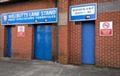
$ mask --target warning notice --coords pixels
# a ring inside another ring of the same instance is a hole
[[[24,37],[25,35],[25,26],[18,26],[17,32],[17,36],[20,37]]]
[[[113,25],[112,21],[108,21],[104,22],[100,22],[100,36],[113,36]]]

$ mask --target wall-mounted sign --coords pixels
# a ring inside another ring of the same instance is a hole
[[[17,31],[17,36],[20,37],[24,37],[25,35],[25,26],[18,26]]]
[[[45,23],[56,23],[57,21],[57,16],[58,12],[57,14],[57,8],[50,8],[52,9],[39,10],[35,10],[22,12],[18,12],[8,13],[2,14],[2,18],[1,16],[2,20],[2,25],[9,25],[24,24],[30,24]]]
[[[100,36],[113,36],[113,22],[111,21],[108,21],[104,22],[100,22]]]
[[[97,18],[97,4],[95,3],[93,4],[86,4],[82,5],[72,6],[70,8],[70,21],[79,21],[92,20],[96,20]]]

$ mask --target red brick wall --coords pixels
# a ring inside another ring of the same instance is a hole
[[[108,12],[106,13],[98,13],[96,23],[96,64],[94,65],[99,66],[116,67],[120,68],[120,28],[119,23],[120,25],[120,20],[119,15],[120,17],[120,12]],[[59,63],[66,64],[70,63],[73,64],[81,64],[81,29],[82,25],[80,24],[75,24],[75,22],[69,22],[68,20],[68,24],[66,25],[60,25],[59,28]],[[17,25],[13,28],[12,33],[13,31],[12,44],[12,51],[13,55],[12,56],[13,58],[28,59],[28,60],[33,58],[33,48],[34,48],[33,44],[34,26],[28,27],[28,25],[24,25],[26,28],[26,34],[24,38],[21,38],[17,37],[17,26],[19,25]],[[5,10],[0,10],[0,14],[2,13],[11,12],[22,11],[31,10],[42,9],[51,8],[55,7],[55,3],[49,0],[44,0],[46,1],[42,1],[24,2],[15,4],[5,5],[1,7],[0,8]],[[73,5],[77,5],[91,3],[98,3],[112,1],[116,1],[114,0],[75,0],[59,0],[60,5],[59,3],[60,8],[59,9],[60,13],[65,13],[67,12],[69,17],[69,6]],[[113,21],[113,25],[114,31],[113,36],[106,37],[102,36],[99,36],[99,23],[102,21]],[[4,26],[0,26],[0,56],[4,56],[5,54],[5,48],[6,42],[5,44],[6,38],[6,30]],[[54,38],[56,38],[55,33],[55,26],[53,26],[53,34],[55,34],[51,37],[53,37],[53,61],[55,58],[55,50],[56,50],[55,46],[56,42]],[[67,19],[69,20],[69,18]]]
[[[32,27],[28,27],[28,25],[16,25],[14,29],[13,27],[12,34],[12,58],[19,59],[26,59],[30,60],[32,58],[33,44],[33,28]],[[25,37],[17,37],[17,27],[20,26],[25,26]]]
[[[98,13],[96,23],[96,64],[94,65],[99,66],[116,67],[120,68],[120,25],[119,27],[120,23],[120,12],[109,12],[105,13]],[[71,22],[69,26],[69,38],[70,36],[69,41],[70,41],[69,46],[70,50],[68,51],[70,51],[69,56],[70,60],[69,63],[76,64],[81,64],[81,33],[80,29],[81,31],[81,26],[78,25],[78,26],[73,22]],[[113,36],[106,37],[102,36],[99,35],[99,30],[100,22],[102,21],[113,21],[113,28],[114,32]],[[71,0],[70,3],[70,5],[77,5],[90,3],[101,2],[116,1],[114,0],[99,0],[97,1],[93,0]]]
[[[120,17],[120,12],[110,12],[106,13],[100,13],[98,14],[98,18],[96,22],[96,66],[103,66],[112,67],[116,67],[120,68],[120,19],[119,15]],[[99,35],[100,23],[102,21],[113,21],[113,36],[109,36],[105,37],[106,36],[101,36]]]
[[[69,57],[70,55],[69,61],[70,59],[69,63],[74,64],[81,64],[81,45],[82,47],[81,43],[81,39],[82,31],[81,27],[82,27],[81,23],[75,24],[75,22],[71,22],[69,26],[69,30],[70,28],[69,33],[70,33],[69,36],[69,44],[70,42],[69,47],[69,55],[70,53]]]
[[[14,3],[15,4],[2,5],[0,8],[0,9],[4,9],[5,10],[0,10],[0,15],[2,13],[6,13],[20,11],[24,11],[33,10],[37,10],[42,9],[51,8],[55,7],[55,3],[53,1],[49,1],[43,0],[45,1],[39,0],[41,1],[36,0],[38,1],[28,2]]]
[[[25,37],[22,38],[18,37],[17,36],[17,26],[19,25],[15,25],[15,26],[12,30],[12,58],[19,59],[25,59],[29,60],[33,58],[34,52],[33,53],[34,49],[33,43],[34,37],[33,39],[34,33],[34,27],[32,26],[28,27],[28,25],[22,25],[25,26]],[[54,8],[55,6],[55,1],[53,0],[54,1],[45,0],[43,1],[39,0],[41,1],[35,0],[37,1],[28,2],[14,3],[15,4],[2,5],[0,8],[1,9],[3,10],[0,10],[0,14],[3,13],[16,12],[21,11],[36,10],[41,9]],[[5,34],[6,30],[5,29],[4,31],[5,27],[0,25],[0,37],[1,35],[0,40],[0,56],[3,57],[5,53],[6,47],[4,46],[6,42],[5,43],[6,39],[5,41],[6,37]]]
[[[68,56],[69,58],[68,54],[69,56],[68,47],[68,25],[60,25],[59,28],[59,63],[66,64],[68,63]],[[60,7],[59,10],[60,13],[64,13],[68,12],[69,4],[68,5],[69,1],[70,0],[59,0],[59,4],[60,2],[59,7]]]
[[[115,0],[71,0],[70,3],[70,5],[78,5],[83,4],[96,3],[106,2],[113,1],[117,1]]]
[[[4,55],[5,50],[4,52],[5,49],[5,45],[4,41],[5,41],[4,37],[5,33],[5,27],[4,26],[0,26],[0,57],[3,57]],[[0,23],[1,25],[1,21]]]
[[[52,60],[55,61],[56,61],[56,24],[53,24],[52,29]]]
[[[68,21],[68,25],[66,26],[59,26],[59,62],[65,64],[69,63],[76,64],[81,64],[81,39],[80,41],[81,34],[79,33],[81,33],[80,29],[81,31],[81,27],[80,25],[76,26],[75,25],[74,23],[69,23]],[[59,0],[59,8],[60,6],[59,10],[60,12],[58,13],[66,13],[67,11],[69,17],[69,6],[74,5],[76,5],[86,3],[91,3],[96,1],[92,0],[88,0],[90,1],[86,0],[82,1],[83,0]],[[111,1],[115,1],[113,0],[101,0],[103,1],[98,0],[98,1],[95,2],[102,2]],[[69,18],[67,19],[69,20]]]

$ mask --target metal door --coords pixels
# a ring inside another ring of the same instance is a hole
[[[52,60],[52,27],[48,25],[48,27],[46,24],[45,29],[45,60]]]
[[[35,27],[35,51],[34,55],[35,59],[44,60],[52,60],[52,26],[50,25],[38,25],[36,26]]]
[[[82,63],[85,64],[95,64],[95,22],[93,21],[84,21],[86,22],[82,22]]]
[[[9,26],[7,28],[7,54],[6,55],[7,57],[11,57],[11,53],[12,41],[12,28],[13,27]]]

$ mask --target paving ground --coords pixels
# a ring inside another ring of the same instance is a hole
[[[59,64],[49,61],[39,61],[35,60],[29,61],[15,60],[7,58],[0,58],[0,76],[120,76],[120,69],[103,68],[96,67],[91,65],[83,65],[79,66],[71,65],[63,65]]]

